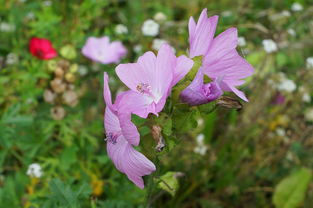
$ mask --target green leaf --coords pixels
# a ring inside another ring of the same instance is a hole
[[[165,135],[170,136],[172,133],[172,120],[173,119],[169,118],[164,122],[163,128],[162,130]]]
[[[273,202],[277,208],[294,208],[299,207],[304,200],[306,191],[307,191],[310,182],[312,177],[312,173],[310,169],[306,168],[302,168],[289,176],[285,178],[276,186],[275,191],[273,197]]]
[[[62,205],[70,208],[74,208],[78,207],[76,201],[76,197],[77,195],[73,192],[71,191],[70,187],[64,185],[63,182],[58,179],[52,179],[49,185],[50,185],[50,188],[53,194],[53,196],[51,197],[55,198],[56,201],[54,202],[58,203],[58,202]]]
[[[173,196],[175,196],[175,194],[179,187],[179,183],[176,176],[176,172],[172,172],[170,171],[168,172],[159,178],[158,183],[158,187],[166,191],[172,195]]]

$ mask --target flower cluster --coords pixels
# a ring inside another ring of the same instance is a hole
[[[193,57],[202,56],[202,64],[197,73],[194,79],[188,87],[181,92],[180,96],[182,101],[192,106],[207,103],[220,97],[224,91],[231,91],[244,100],[248,101],[244,93],[236,88],[244,83],[242,79],[252,75],[254,70],[251,65],[247,62],[237,53],[236,49],[238,42],[237,31],[234,27],[229,29],[214,38],[215,30],[219,16],[207,17],[207,11],[205,8],[201,14],[198,23],[191,17],[189,23],[189,35],[190,51],[189,58],[184,55],[176,57],[171,46],[166,43],[162,44],[159,49],[157,55],[150,51],[145,53],[139,57],[136,63],[120,64],[116,67],[115,71],[120,80],[130,89],[118,94],[114,103],[112,102],[110,89],[108,84],[109,76],[104,72],[104,98],[106,105],[104,120],[104,125],[106,132],[107,151],[109,156],[113,161],[117,169],[121,172],[127,175],[128,178],[140,188],[144,188],[144,184],[142,176],[150,174],[157,169],[154,164],[142,154],[133,148],[138,146],[140,142],[140,136],[136,126],[131,122],[131,115],[133,114],[146,119],[150,113],[157,115],[161,112],[174,86],[188,74],[194,64]],[[204,74],[212,80],[208,83],[204,83]],[[147,25],[152,23],[146,22],[143,31]],[[109,54],[114,56],[114,49]],[[97,51],[91,47],[90,51]]]

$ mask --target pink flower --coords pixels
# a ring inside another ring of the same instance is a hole
[[[205,84],[203,82],[203,77],[204,75],[201,68],[200,68],[191,84],[181,92],[180,97],[182,101],[189,104],[190,106],[194,106],[204,104],[212,101],[216,99],[222,95],[223,93],[219,86],[219,81],[213,81],[209,83]]]
[[[122,44],[120,41],[114,41],[110,43],[109,37],[105,36],[101,38],[89,37],[85,45],[83,46],[82,51],[83,55],[92,60],[103,64],[118,63],[119,63],[121,58],[127,54],[127,50]]]
[[[112,160],[118,170],[123,173],[127,175],[128,179],[130,180],[140,188],[143,189],[144,187],[144,182],[142,176],[151,174],[156,169],[155,165],[142,154],[134,149],[132,145],[126,140],[121,127],[117,114],[117,109],[114,104],[112,106],[111,94],[108,83],[108,75],[104,72],[104,98],[106,105],[104,121],[105,130],[106,130],[107,151],[109,156]],[[136,126],[129,131],[137,131],[132,134],[136,134],[139,136]],[[126,94],[122,94],[117,97],[116,101],[117,101]]]
[[[127,104],[127,108],[133,113],[141,117],[146,118],[150,112],[156,115],[163,109],[167,98],[171,92],[171,88],[187,74],[191,68],[193,64],[192,60],[183,55],[178,57],[175,56],[171,47],[167,44],[163,44],[158,52],[157,57],[151,52],[147,52],[138,59],[137,63],[121,64],[116,67],[116,72],[121,81],[131,89],[124,98],[125,98],[127,102],[121,102],[121,109]]]
[[[201,14],[197,25],[191,16],[189,26],[190,57],[198,56],[200,55],[204,56],[202,65],[203,69],[203,73],[214,81],[218,79],[220,80],[219,85],[223,91],[232,91],[243,100],[248,101],[244,93],[236,88],[244,83],[243,79],[250,76],[254,73],[253,67],[237,53],[236,48],[238,41],[237,32],[237,28],[230,28],[225,31],[214,38],[214,35],[218,18],[216,15],[207,19],[207,11],[205,8]]]

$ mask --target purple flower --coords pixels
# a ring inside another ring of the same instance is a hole
[[[110,43],[109,37],[105,36],[101,38],[89,37],[85,45],[83,46],[82,51],[83,55],[92,60],[96,62],[99,62],[103,64],[118,63],[119,63],[121,58],[126,55],[127,51],[127,50],[122,44],[120,41],[114,41]]]
[[[156,169],[155,165],[142,154],[134,149],[130,142],[126,139],[119,121],[116,105],[112,105],[111,94],[108,83],[108,75],[104,72],[104,98],[106,105],[104,121],[105,130],[106,130],[107,151],[109,156],[114,163],[116,168],[121,172],[127,175],[128,179],[130,180],[140,188],[143,189],[144,187],[144,182],[142,176],[151,174]],[[135,126],[130,122],[129,124],[134,126],[128,127],[128,131],[135,135],[140,136]],[[117,96],[116,102],[123,97],[126,93],[123,93]]]
[[[229,28],[214,39],[214,35],[218,18],[216,15],[207,19],[207,11],[205,8],[201,14],[197,24],[195,22],[191,16],[189,26],[190,57],[200,56],[200,55],[204,56],[202,66],[203,73],[213,80],[220,80],[219,85],[222,91],[232,91],[243,100],[248,101],[244,93],[236,88],[245,82],[241,79],[251,76],[254,72],[253,67],[237,53],[236,48],[238,41],[237,32],[237,28]]]
[[[221,96],[223,92],[219,86],[219,81],[213,81],[209,83],[205,84],[203,82],[203,77],[204,75],[201,69],[202,68],[200,68],[191,84],[181,92],[180,97],[183,102],[187,103],[191,106],[194,106],[204,104],[212,101],[216,99]]]
[[[138,59],[137,63],[121,64],[116,67],[116,72],[121,81],[130,88],[120,105],[119,109],[123,112],[130,110],[133,113],[143,118],[147,117],[150,112],[156,115],[163,109],[167,98],[171,92],[171,88],[187,74],[193,65],[193,61],[185,56],[184,55],[176,57],[171,47],[167,44],[163,44],[158,52],[157,57],[151,52],[147,52]]]

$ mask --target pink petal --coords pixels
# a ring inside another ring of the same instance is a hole
[[[143,84],[148,84],[152,87],[153,87],[156,74],[155,65],[156,60],[155,55],[151,52],[147,52],[138,59],[138,63],[120,64],[116,67],[116,72],[121,81],[128,87],[134,91],[137,91],[137,86],[142,83]]]
[[[107,106],[111,108],[112,108],[112,105],[111,94],[108,82],[109,82],[109,78],[107,73],[105,72],[104,71],[103,82],[104,80],[103,85],[103,92],[104,100]]]
[[[158,52],[156,64],[156,68],[157,72],[156,76],[154,79],[156,83],[154,83],[158,86],[153,90],[153,94],[158,95],[160,99],[162,95],[168,96],[167,95],[168,89],[169,89],[172,82],[173,76],[173,70],[176,64],[176,57],[171,47],[167,44],[163,44]]]
[[[107,142],[107,151],[109,156],[112,160],[116,167],[120,172],[125,173],[130,180],[140,188],[143,189],[144,187],[144,183],[142,177],[150,174],[157,169],[154,164],[142,154],[134,149],[124,138],[122,135],[117,138],[115,145],[111,142]]]
[[[201,13],[197,24],[195,28],[193,23],[191,19],[189,22],[189,33],[190,53],[190,57],[192,58],[196,56],[205,55],[207,52],[210,46],[213,39],[216,28],[216,27],[218,20],[218,16],[213,16],[209,18],[207,16],[207,9],[204,9]]]
[[[193,60],[190,59],[183,55],[177,58],[176,67],[174,69],[174,73],[173,80],[171,86],[172,87],[178,83],[181,79],[185,77],[185,75],[189,72],[192,67],[194,63]]]

